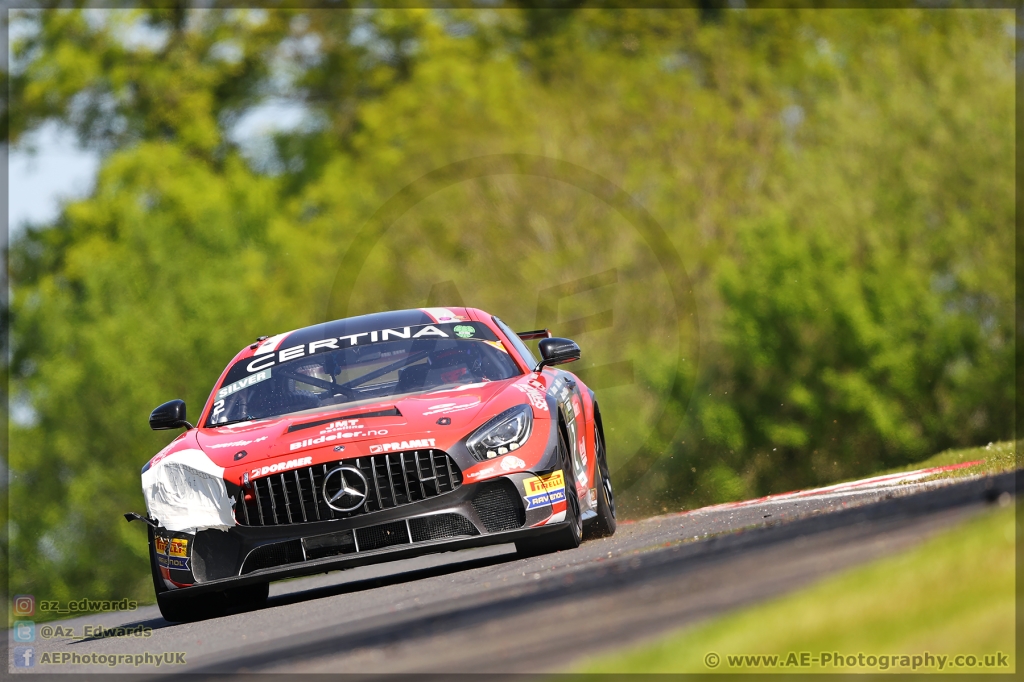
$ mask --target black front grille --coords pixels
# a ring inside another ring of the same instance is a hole
[[[488,533],[519,529],[525,524],[525,511],[520,497],[513,484],[506,479],[480,485],[478,491],[472,500],[473,506],[484,525]]]
[[[405,521],[398,521],[355,530],[359,551],[368,551],[401,544],[406,544],[410,542],[408,530]]]
[[[294,524],[345,518],[405,505],[453,491],[462,484],[461,470],[444,451],[432,449],[380,454],[302,468],[254,479],[248,489],[242,487],[236,499],[235,516],[239,524],[249,526]],[[323,481],[328,472],[340,465],[358,468],[366,478],[369,489],[365,504],[350,512],[341,512],[329,507],[323,497]]]
[[[422,517],[408,520],[413,542],[419,542],[431,540],[445,539],[460,536],[473,536],[478,535],[478,531],[468,519],[459,513],[446,513],[426,517]]]

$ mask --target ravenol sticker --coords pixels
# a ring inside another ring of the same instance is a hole
[[[159,565],[169,569],[186,570],[190,570],[189,563],[189,559],[185,557],[181,557],[158,555],[157,557]]]
[[[250,386],[267,380],[271,378],[271,369],[268,368],[246,377],[221,388],[217,393],[217,399],[221,400],[232,394]]]
[[[473,337],[476,331],[474,326],[469,325],[455,325],[453,328],[454,333],[461,338],[469,338]]]
[[[560,502],[565,500],[563,471],[556,471],[542,476],[524,478],[523,484],[528,510]]]
[[[160,536],[156,536],[155,541],[158,565],[165,568],[180,570],[190,570],[188,555],[188,543],[190,541],[186,538],[174,538],[168,539]]]

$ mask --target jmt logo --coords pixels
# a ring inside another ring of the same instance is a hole
[[[428,439],[421,439],[372,445],[369,447],[370,453],[374,454],[410,449],[433,447],[435,446],[435,439],[432,438]]]
[[[351,420],[342,420],[333,422],[327,425],[324,429],[320,431],[321,435],[335,432],[336,431],[357,428],[362,428],[362,427],[357,420],[353,419]]]

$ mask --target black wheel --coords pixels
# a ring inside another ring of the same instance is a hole
[[[597,486],[597,516],[588,521],[584,529],[585,539],[592,539],[614,535],[617,525],[613,490],[601,430],[595,427],[595,445],[597,464],[597,472],[600,479]]]
[[[232,613],[257,609],[265,605],[269,592],[269,583],[259,583],[220,592],[208,592],[193,596],[175,595],[169,591],[156,595],[161,614],[166,620],[174,622],[190,622],[219,617]]]
[[[559,424],[558,437],[566,499],[566,525],[557,530],[537,537],[516,541],[515,545],[520,556],[527,557],[576,548],[581,544],[583,532],[579,501],[576,491],[576,481],[570,455],[562,429]]]
[[[195,596],[174,595],[170,590],[157,595],[157,600],[160,612],[165,620],[173,622],[192,622],[226,615],[228,608],[226,593],[222,592],[203,593]]]

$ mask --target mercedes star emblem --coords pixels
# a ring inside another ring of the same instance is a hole
[[[365,502],[368,492],[368,483],[362,472],[354,467],[340,466],[328,472],[324,479],[322,494],[324,499],[331,508],[342,512],[347,512],[355,510]],[[329,486],[333,493],[328,492]]]

